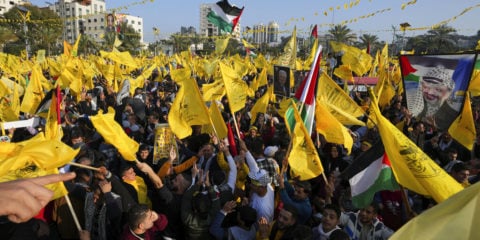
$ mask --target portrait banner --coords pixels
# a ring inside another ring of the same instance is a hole
[[[174,134],[168,124],[159,124],[155,129],[155,138],[153,156],[153,164],[157,164],[163,158],[169,158],[171,148],[173,147],[176,152],[178,156],[178,149]],[[173,164],[178,166],[178,158],[176,158]]]
[[[476,57],[475,53],[469,54],[429,55],[400,55],[400,63],[404,88],[404,97],[409,111],[416,119],[435,126],[441,131],[447,130],[450,125],[454,121],[461,111],[464,100],[465,92],[468,88]]]
[[[274,87],[274,94],[278,96],[282,99],[284,98],[282,97],[290,97],[290,90],[291,92],[290,83],[290,69],[289,67],[279,66],[274,66],[274,79],[273,83]]]

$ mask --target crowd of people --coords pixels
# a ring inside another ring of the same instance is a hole
[[[240,131],[231,142],[203,132],[201,126],[192,126],[192,135],[184,139],[176,139],[177,147],[170,150],[168,158],[154,159],[155,130],[161,123],[168,123],[168,113],[178,88],[168,75],[161,81],[151,81],[157,77],[152,75],[142,88],[136,88],[134,96],[122,98],[99,78],[94,90],[82,92],[78,102],[68,94],[63,95],[64,109],[62,120],[63,141],[81,152],[71,161],[92,167],[96,170],[70,165],[61,168],[62,175],[49,176],[27,181],[21,180],[0,184],[0,212],[3,216],[0,225],[1,236],[11,239],[323,239],[387,239],[409,219],[436,204],[432,199],[407,191],[407,204],[400,191],[379,191],[368,207],[358,209],[353,205],[348,179],[342,179],[338,175],[380,139],[378,131],[372,128],[354,126],[349,129],[354,142],[350,155],[343,146],[326,142],[322,136],[312,136],[323,166],[327,183],[322,176],[302,181],[290,174],[288,163],[288,149],[290,138],[283,118],[272,103],[267,112],[251,117],[249,112],[256,100],[266,91],[265,87],[259,89],[254,98],[248,100],[244,109],[232,116],[226,96],[220,103],[226,124],[234,124],[234,117]],[[395,125],[403,124],[403,132],[435,161],[465,187],[478,181],[480,146],[476,144],[473,151],[468,150],[454,140],[449,134],[411,116],[399,94],[383,112]],[[93,126],[88,117],[97,114],[99,110],[107,112],[110,106],[116,110],[115,119],[129,136],[140,144],[136,162],[124,160],[116,148],[106,142]],[[75,214],[81,226],[80,232],[65,197],[49,201],[51,193],[43,189],[43,185],[56,181],[64,181]],[[11,142],[20,142],[31,138],[43,128],[10,129]],[[370,98],[360,92],[351,92],[352,98],[364,107]],[[412,206],[413,212],[406,211],[406,205]],[[479,113],[479,106],[473,106],[474,112]],[[200,88],[204,81],[197,78]]]

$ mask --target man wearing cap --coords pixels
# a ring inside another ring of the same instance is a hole
[[[298,216],[297,221],[301,224],[305,224],[310,218],[313,211],[311,205],[309,198],[309,194],[311,193],[311,184],[307,181],[303,181],[297,180],[293,181],[293,185],[289,183],[288,179],[286,178],[285,174],[280,174],[279,178],[280,198],[283,203],[291,205],[296,208],[298,212]]]
[[[257,220],[261,218],[266,218],[270,223],[273,219],[274,215],[274,199],[275,195],[274,190],[271,184],[272,180],[268,173],[265,169],[260,169],[255,159],[249,151],[246,146],[244,141],[240,140],[240,146],[242,150],[246,152],[245,157],[246,157],[246,161],[250,171],[248,175],[251,182],[250,187],[251,195],[249,201],[249,205],[257,211]]]
[[[447,129],[457,116],[458,115],[458,111],[452,108],[447,100],[450,96],[455,86],[455,83],[452,78],[453,71],[442,66],[437,66],[426,73],[422,78],[420,82],[420,90],[421,90],[424,102],[424,108],[417,117],[420,120],[425,119],[426,122],[433,124],[439,129],[443,130]]]
[[[256,156],[257,158],[256,160],[259,168],[261,169],[265,169],[268,173],[271,178],[272,178],[274,186],[279,186],[279,184],[277,180],[277,176],[279,175],[279,170],[280,172],[279,166],[275,159],[273,158],[278,150],[278,146],[268,146],[264,151],[264,156]]]

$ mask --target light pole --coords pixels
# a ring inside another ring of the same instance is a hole
[[[17,8],[21,12],[20,14],[23,20],[23,29],[25,40],[26,59],[28,60],[29,59],[29,55],[30,47],[28,39],[28,28],[27,21],[29,21],[30,17],[30,11],[26,8],[22,6],[18,5]]]
[[[400,24],[400,28],[403,32],[402,43],[403,41],[402,48],[402,52],[406,46],[405,35],[406,29],[411,26],[408,22],[405,22]]]
[[[154,56],[157,56],[157,51],[158,43],[159,45],[158,39],[160,32],[160,31],[157,27],[153,27],[154,38],[155,42],[154,52]]]

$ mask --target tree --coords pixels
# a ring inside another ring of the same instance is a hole
[[[0,26],[0,44],[2,52],[4,44],[17,41],[19,38],[14,33],[12,30],[7,28],[8,27]]]
[[[9,53],[18,55],[21,51],[25,50],[25,43],[27,39],[30,46],[30,53],[33,53],[40,49],[45,49],[48,55],[56,54],[56,52],[52,52],[52,49],[56,48],[58,40],[62,34],[63,24],[60,18],[54,12],[47,8],[41,8],[31,5],[26,5],[22,7],[27,11],[22,11],[18,8],[14,7],[4,14],[5,21],[0,22],[0,26],[5,27],[11,31],[18,39],[18,40],[6,44],[5,51]],[[28,27],[24,30],[24,23]],[[28,33],[24,31],[28,29]]]
[[[135,30],[132,26],[128,25],[128,22],[122,22],[120,25],[120,32],[110,31],[106,31],[104,36],[104,40],[102,47],[103,49],[108,51],[112,50],[115,42],[116,38],[122,42],[120,46],[116,47],[120,51],[129,51],[132,55],[136,55],[140,53],[140,51],[143,46],[140,42],[141,37],[139,33],[135,31]]]
[[[328,34],[327,35],[330,39],[331,40],[347,44],[351,44],[357,37],[356,34],[352,33],[352,30],[347,27],[348,26],[337,24],[332,28],[328,30]]]
[[[101,48],[101,47],[91,36],[82,34],[82,36],[79,43],[78,53],[81,54],[87,55],[92,54],[97,54]]]
[[[427,35],[429,39],[429,44],[431,48],[431,53],[444,53],[457,51],[456,44],[457,43],[456,38],[456,33],[457,31],[453,28],[446,25],[442,25],[438,27],[428,31]]]
[[[355,44],[358,48],[365,49],[369,49],[369,53],[371,54],[375,54],[376,50],[377,50],[381,47],[380,44],[378,36],[369,34],[362,34],[359,38],[360,41]]]
[[[170,37],[171,42],[172,40],[173,47],[173,51],[174,53],[178,53],[184,51],[188,49],[190,44],[190,40],[186,36],[178,34],[172,34]]]

